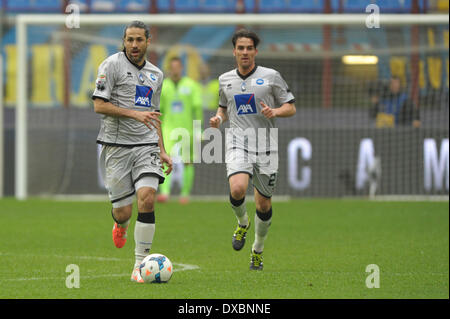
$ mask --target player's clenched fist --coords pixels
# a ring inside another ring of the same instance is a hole
[[[171,173],[173,167],[173,163],[172,160],[169,155],[165,152],[161,152],[160,155],[161,164],[166,166],[165,173],[167,175]]]
[[[271,118],[275,118],[277,116],[276,113],[276,109],[273,109],[266,105],[266,104],[262,102],[260,103],[263,108],[262,108],[261,112],[265,117],[269,119]]]
[[[215,116],[209,119],[211,120],[209,122],[211,127],[215,128],[219,128],[220,125],[222,121],[221,120],[219,116]]]

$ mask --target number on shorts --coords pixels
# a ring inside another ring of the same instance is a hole
[[[273,187],[274,187],[276,178],[276,173],[272,173],[274,174],[271,174],[269,179],[268,186]]]
[[[156,166],[160,165],[160,161],[159,154],[157,153],[151,153],[150,156],[151,159],[150,160],[151,164]]]

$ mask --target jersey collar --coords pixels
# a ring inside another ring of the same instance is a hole
[[[128,57],[126,53],[126,51],[127,50],[123,49],[123,52],[128,61],[139,70],[141,70],[146,64],[146,60],[144,60],[144,63],[140,66],[139,66],[131,61]]]
[[[238,69],[236,69],[237,75],[243,80],[245,80],[253,74],[254,74],[258,66],[256,64],[255,66],[248,74],[244,75],[241,74]]]

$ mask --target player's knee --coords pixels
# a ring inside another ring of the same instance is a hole
[[[123,223],[130,219],[132,212],[132,205],[127,205],[121,207],[113,208],[113,217],[115,221],[119,223]]]
[[[272,206],[271,201],[272,200],[268,199],[264,198],[265,199],[260,199],[255,201],[256,210],[262,213],[266,213],[270,211]]]
[[[246,193],[246,187],[242,184],[235,184],[230,190],[231,195],[234,199],[239,200],[245,197]]]
[[[155,195],[156,191],[152,188],[146,187],[144,187],[140,189],[139,188],[137,196],[138,202],[138,207],[139,211],[147,211],[149,212],[154,210],[154,205]]]
[[[248,185],[248,180],[249,178],[247,174],[237,174],[230,176],[229,181],[230,189],[230,193],[232,197],[236,200],[239,200],[245,197],[247,191]]]

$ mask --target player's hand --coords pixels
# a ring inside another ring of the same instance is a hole
[[[169,155],[165,152],[161,152],[160,154],[160,158],[163,170],[164,168],[164,163],[167,167],[165,171],[164,171],[166,175],[170,174],[172,170],[173,166],[172,160]]]
[[[220,120],[219,117],[215,116],[211,118],[210,119],[209,124],[210,122],[210,127],[217,128],[219,128],[220,124]]]
[[[271,118],[275,118],[277,116],[277,112],[276,109],[273,109],[268,106],[262,102],[260,102],[261,106],[263,107],[261,111],[261,112],[265,117],[269,119]]]
[[[153,127],[157,129],[161,126],[161,120],[158,118],[162,115],[160,112],[156,112],[152,111],[153,112],[145,111],[136,111],[135,115],[135,119],[140,122],[144,124],[150,129]]]

